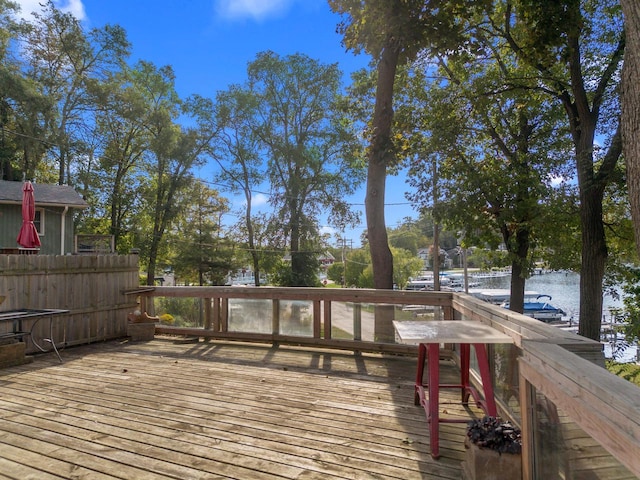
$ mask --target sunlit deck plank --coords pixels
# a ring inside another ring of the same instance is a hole
[[[436,461],[430,457],[424,410],[413,405],[414,358],[347,353],[215,342],[181,343],[158,340],[147,343],[130,344],[114,342],[65,350],[63,365],[41,356],[32,364],[0,371],[0,441],[12,446],[7,452],[26,451],[21,468],[41,468],[44,473],[66,477],[69,467],[76,470],[75,478],[366,478],[436,479],[459,478],[464,424],[441,424],[441,459]],[[442,407],[446,415],[467,418],[469,414],[456,401],[459,394],[453,390],[442,393],[454,403]],[[0,447],[0,473],[4,464],[17,461]]]

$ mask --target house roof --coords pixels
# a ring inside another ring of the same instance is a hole
[[[85,200],[75,191],[73,187],[66,185],[57,185],[33,183],[35,201],[36,207],[41,206],[67,206],[78,209],[83,209],[89,206]],[[21,204],[23,195],[22,190],[24,182],[18,181],[8,181],[0,180],[0,204]]]

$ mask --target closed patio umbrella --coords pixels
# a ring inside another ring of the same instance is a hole
[[[30,181],[26,181],[23,187],[22,212],[22,225],[17,240],[18,244],[25,248],[38,248],[41,244],[37,230],[34,224],[35,212],[35,205],[34,188]]]

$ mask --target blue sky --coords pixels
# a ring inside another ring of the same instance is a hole
[[[174,69],[178,93],[184,98],[194,93],[213,98],[217,91],[226,89],[230,84],[245,82],[247,65],[260,51],[271,50],[282,56],[300,52],[326,63],[337,63],[344,73],[344,83],[348,85],[350,73],[367,65],[370,59],[365,55],[356,56],[341,45],[341,37],[335,30],[341,18],[331,12],[326,0],[56,0],[55,4],[63,10],[71,12],[88,27],[102,27],[107,24],[118,24],[124,28],[133,47],[132,62],[139,60],[151,61],[158,66],[171,65]],[[387,206],[385,213],[388,226],[393,227],[406,216],[416,216],[403,195],[407,187],[401,178],[389,179],[386,195]],[[361,226],[345,233],[346,238],[353,240],[353,245],[358,247],[360,235],[365,228],[364,212]],[[356,209],[364,211],[364,185],[362,190],[349,199]],[[19,0],[24,15],[38,7],[39,0]],[[198,174],[206,180],[211,180],[206,168]]]

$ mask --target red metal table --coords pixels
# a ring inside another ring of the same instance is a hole
[[[439,388],[461,388],[462,404],[467,404],[471,395],[479,407],[488,415],[497,416],[497,410],[486,348],[486,344],[514,343],[511,337],[481,322],[473,321],[452,320],[450,321],[393,321],[398,337],[402,343],[419,345],[418,361],[415,388],[415,403],[424,408],[429,426],[431,455],[435,458],[439,458],[439,422],[465,422],[467,421],[439,417]],[[460,344],[461,378],[460,384],[439,384],[439,354],[440,344]],[[469,373],[471,345],[476,354],[484,395],[482,399],[476,390],[471,386]],[[424,384],[424,369],[425,359],[427,364],[427,382]]]

